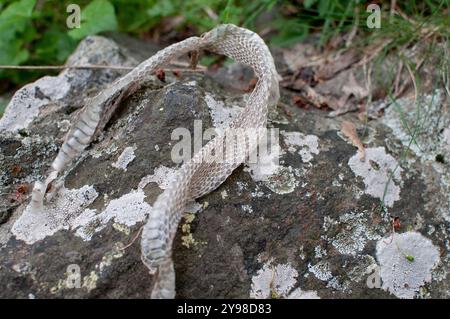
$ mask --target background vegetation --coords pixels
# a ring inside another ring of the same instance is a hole
[[[250,28],[260,33],[271,45],[282,46],[290,46],[301,41],[307,36],[313,34],[317,35],[319,44],[326,45],[338,36],[356,29],[359,35],[358,40],[352,44],[366,46],[380,38],[391,38],[389,45],[383,48],[383,53],[404,48],[406,44],[421,40],[426,35],[422,30],[432,30],[432,34],[448,40],[450,20],[449,7],[449,0],[401,1],[325,0],[265,0],[255,1],[233,0],[74,0],[67,1],[54,0],[0,0],[0,65],[62,65],[80,40],[87,36],[107,31],[118,31],[127,33],[139,38],[167,44],[195,34],[199,34],[221,23],[232,23]],[[56,71],[10,70],[0,69],[0,94],[14,91],[20,86],[41,76]],[[382,29],[367,29],[366,24],[367,15],[366,8],[369,3],[378,3],[383,11],[383,19],[389,16],[389,24],[384,23]],[[69,14],[66,10],[69,3],[75,3],[81,6],[81,29],[67,29],[66,20]],[[401,15],[389,15],[389,10],[394,4]],[[0,117],[6,105],[6,99],[0,99]],[[213,62],[206,57],[200,62],[207,64]]]

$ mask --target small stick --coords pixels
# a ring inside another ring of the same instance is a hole
[[[6,65],[0,65],[0,69],[26,70],[52,70],[75,69],[103,69],[126,70],[132,70],[136,67],[121,66],[111,65],[71,65],[73,66],[67,65],[33,65],[35,66],[27,65],[22,66]],[[167,68],[163,70],[172,71],[195,72],[204,72],[207,68],[202,66],[194,70],[192,69],[187,69]]]
[[[134,243],[137,239],[142,231],[144,226],[141,226],[134,238],[132,239],[130,243],[125,246],[121,248],[118,249],[120,250],[124,250],[128,248],[132,245],[134,244]]]
[[[0,65],[0,69],[6,69],[29,70],[34,70],[53,69],[57,70],[64,69],[116,69],[127,70],[131,70],[135,67],[120,66],[112,65],[76,65],[72,66],[68,65],[37,65],[33,66],[29,65],[24,66],[4,65]]]

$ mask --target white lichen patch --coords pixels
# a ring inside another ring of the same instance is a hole
[[[12,268],[15,272],[23,276],[28,276],[34,281],[36,281],[36,277],[37,271],[35,268],[34,269],[31,263],[27,261],[24,261],[13,265]]]
[[[146,176],[142,178],[138,186],[139,189],[143,189],[148,183],[153,182],[157,184],[163,190],[167,188],[177,172],[176,169],[166,167],[162,165],[161,165],[156,168],[155,167],[154,173]]]
[[[378,266],[374,257],[368,254],[357,256],[357,262],[355,266],[348,270],[347,274],[350,280],[358,283],[363,281],[367,282],[369,275],[374,273]]]
[[[241,205],[242,210],[246,213],[248,214],[252,214],[253,213],[253,209],[251,205]]]
[[[287,299],[320,299],[316,291],[303,291],[302,289],[298,288],[294,290],[287,296]]]
[[[34,118],[38,116],[41,107],[45,106],[51,102],[55,102],[65,97],[69,91],[71,87],[64,73],[59,76],[46,76],[34,82],[23,87],[15,93],[7,107],[4,114],[0,119],[0,131],[6,131],[15,132],[20,129],[27,128]]]
[[[333,276],[331,272],[329,263],[326,261],[320,261],[320,262],[314,265],[308,264],[308,270],[312,273],[313,273],[316,278],[322,281],[327,281],[332,280]]]
[[[375,148],[367,148],[366,153],[365,160],[361,162],[359,151],[349,159],[348,164],[356,176],[362,177],[365,185],[365,193],[382,200],[386,206],[392,207],[395,201],[400,200],[400,186],[402,181],[401,176],[402,169],[394,157],[386,153],[384,147],[379,147]]]
[[[220,193],[222,198],[222,199],[226,199],[228,196],[228,194],[226,190],[224,190]]]
[[[290,264],[284,264],[272,265],[272,261],[270,259],[252,278],[250,298],[258,299],[279,298],[287,298],[289,294],[296,284],[298,273]]]
[[[66,132],[70,129],[70,125],[71,125],[70,121],[66,120],[61,120],[63,121],[57,122],[57,126],[60,130],[62,132]]]
[[[144,200],[146,196],[142,190],[138,189],[124,195],[119,198],[111,200],[105,209],[101,213],[97,213],[96,210],[87,209],[74,220],[71,227],[76,230],[75,234],[85,240],[90,240],[94,234],[100,231],[106,227],[109,221],[113,221],[118,224],[125,225],[129,227],[135,225],[136,223],[143,222],[151,211],[151,206]]]
[[[432,277],[431,271],[439,262],[439,249],[428,239],[417,232],[408,232],[400,234],[394,234],[394,239],[384,238],[378,241],[376,247],[376,253],[377,259],[380,265],[380,274],[382,281],[382,288],[400,298],[413,298],[422,286],[426,283],[431,281]]]
[[[442,133],[442,143],[444,147],[444,150],[448,153],[446,154],[450,153],[450,128],[445,128]]]
[[[294,191],[296,187],[300,185],[299,178],[302,178],[306,170],[300,173],[300,169],[284,165],[280,165],[280,157],[285,154],[278,142],[270,144],[270,152],[261,155],[257,163],[248,163],[243,170],[249,172],[252,178],[255,182],[259,182],[263,184],[273,192],[280,195],[290,193]],[[284,136],[285,143],[288,147],[288,152],[298,153],[304,162],[312,161],[313,155],[319,154],[318,143],[318,138],[313,135],[304,135],[298,132],[283,132],[280,133]],[[264,193],[255,191],[253,197],[263,197]]]
[[[320,259],[327,255],[327,253],[325,249],[320,246],[316,246],[314,249],[315,254],[315,258]]]
[[[291,166],[282,166],[280,170],[275,174],[269,177],[263,184],[267,187],[273,192],[281,195],[286,194],[293,192],[298,185],[299,185],[299,181],[295,177],[293,170]]]
[[[134,153],[135,147],[126,147],[123,151],[119,156],[115,162],[111,164],[113,167],[127,171],[127,167],[135,158],[136,157]]]
[[[279,144],[277,140],[276,142],[270,142],[268,148],[267,146],[268,151],[258,155],[258,161],[255,163],[247,163],[243,170],[248,172],[254,181],[259,184],[263,184],[273,192],[281,195],[293,192],[300,182],[297,179],[298,169],[294,169],[293,167],[289,166],[280,165],[280,158],[284,153]],[[265,196],[270,197],[257,189],[252,195],[254,197],[261,197]]]
[[[145,195],[142,189],[132,190],[131,192],[109,202],[105,209],[100,212],[94,209],[86,208],[99,196],[93,187],[87,185],[81,188],[69,190],[63,187],[57,192],[56,196],[53,200],[46,203],[43,211],[32,212],[29,205],[13,226],[11,231],[17,238],[31,244],[64,229],[69,230],[75,230],[75,235],[80,237],[86,241],[91,240],[92,236],[106,227],[109,222],[112,221],[115,229],[121,230],[118,227],[130,227],[145,220],[151,210],[151,206],[145,202]],[[122,229],[125,233],[130,231]]]
[[[386,114],[381,118],[382,122],[390,128],[396,139],[388,138],[386,142],[387,146],[394,151],[398,150],[399,146],[396,142],[397,138],[405,148],[411,150],[410,155],[405,158],[405,165],[412,165],[419,161],[421,178],[428,188],[432,190],[434,200],[428,200],[424,208],[433,210],[436,215],[441,215],[446,221],[450,221],[450,211],[447,204],[439,205],[439,202],[446,203],[450,189],[450,172],[448,163],[450,158],[450,112],[448,112],[448,99],[445,90],[437,89],[427,94],[420,94],[417,99],[405,98],[396,100],[395,104],[386,109]],[[409,169],[408,174],[413,173]]]
[[[74,221],[81,212],[97,198],[98,194],[93,186],[86,185],[79,189],[67,189],[63,187],[59,190],[55,198],[47,203],[44,211],[32,211],[31,207],[29,204],[22,214],[14,224],[11,230],[16,238],[24,241],[29,244],[32,244],[63,229],[69,229]]]
[[[386,109],[386,114],[382,118],[382,122],[390,128],[395,136],[399,139],[404,146],[409,148],[413,153],[424,161],[434,161],[436,154],[441,153],[450,152],[450,142],[448,138],[450,121],[450,117],[446,114],[445,105],[445,93],[441,90],[436,90],[429,94],[421,95],[416,102],[412,99],[404,98],[396,100],[395,104]],[[414,131],[414,139],[411,134],[412,128]]]
[[[262,197],[270,198],[271,194],[269,193],[267,194],[263,192],[258,184],[257,185],[256,183],[255,188],[251,193],[251,196],[254,198],[264,198]]]
[[[282,131],[281,133],[284,138],[284,142],[288,148],[288,152],[293,153],[298,153],[301,157],[302,161],[305,163],[309,162],[313,159],[313,155],[319,154],[319,138],[314,135],[306,135],[299,132],[288,132]]]
[[[185,85],[195,87],[198,85],[197,82],[198,81],[193,80],[191,81],[184,82]]]
[[[244,169],[244,171],[249,172],[253,180],[256,182],[262,181],[265,182],[280,171],[282,167],[279,164],[279,159],[282,153],[279,144],[272,144],[270,151],[259,154],[257,163],[248,163]]]
[[[376,240],[380,238],[380,236],[376,234],[368,224],[368,221],[364,213],[349,212],[340,216],[338,221],[336,222],[328,220],[327,223],[335,224],[340,230],[338,234],[331,239],[331,244],[342,254],[354,256],[362,251],[369,240]]]
[[[237,105],[225,106],[225,102],[217,100],[210,94],[206,92],[205,97],[205,101],[209,109],[213,125],[215,128],[224,129],[229,126],[232,119],[236,117],[236,115],[243,109]]]
[[[118,150],[118,147],[116,143],[114,142],[112,142],[110,143],[104,147],[103,148],[101,144],[99,144],[99,146],[90,150],[89,149],[89,154],[94,158],[99,158],[102,156],[106,155],[110,155],[114,153]]]

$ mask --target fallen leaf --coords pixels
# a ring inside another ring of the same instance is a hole
[[[309,103],[302,97],[298,95],[294,95],[292,99],[295,105],[301,108],[308,109],[309,107]]]
[[[357,134],[355,125],[351,122],[347,121],[343,121],[341,125],[341,132],[351,141],[353,145],[357,147],[360,153],[360,160],[363,161],[365,160],[365,150],[364,146],[359,138]]]
[[[367,89],[358,84],[355,77],[354,72],[350,72],[348,79],[348,82],[342,87],[342,91],[350,96],[351,95],[352,95],[359,100],[368,96],[369,92]]]
[[[318,93],[311,87],[308,85],[306,85],[302,88],[305,90],[306,94],[306,96],[308,99],[315,107],[320,108],[327,106],[329,106],[329,102],[328,101],[325,97]]]
[[[318,60],[318,51],[313,45],[306,43],[299,43],[292,47],[293,48],[288,48],[282,49],[283,56],[287,66],[293,72],[297,72],[299,69],[308,65],[313,61]]]
[[[359,54],[357,54],[356,50],[346,50],[345,52],[336,54],[326,63],[319,67],[315,74],[315,78],[317,82],[328,80],[341,71],[347,69],[352,65],[360,60]]]

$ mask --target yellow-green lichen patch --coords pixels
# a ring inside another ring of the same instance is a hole
[[[186,213],[184,217],[184,222],[181,227],[182,234],[183,234],[181,238],[182,242],[182,245],[186,247],[186,248],[190,248],[196,246],[200,244],[206,244],[206,242],[199,241],[195,240],[191,232],[191,224],[194,220],[195,218],[195,214],[191,213]]]
[[[98,275],[95,271],[91,271],[90,274],[84,277],[83,278],[83,283],[82,287],[86,289],[87,289],[88,293],[97,287]]]
[[[79,274],[81,277],[79,282],[80,286],[79,287],[75,287],[68,283],[72,275],[68,269],[65,273],[65,277],[63,279],[59,279],[56,285],[50,288],[50,293],[55,294],[61,291],[61,290],[77,288],[84,288],[89,292],[97,287],[97,283],[106,269],[112,265],[113,261],[122,257],[123,257],[123,244],[119,242],[115,244],[112,250],[107,252],[102,258],[100,262],[94,266],[94,269],[90,270],[87,275]]]
[[[117,223],[113,223],[112,227],[117,230],[127,235],[127,236],[130,235],[130,228],[125,225]]]

